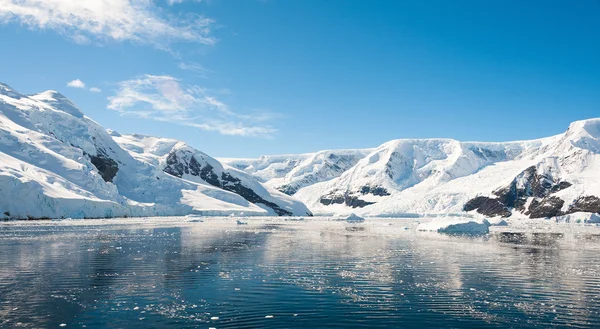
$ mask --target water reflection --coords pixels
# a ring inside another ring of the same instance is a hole
[[[473,239],[415,232],[403,229],[406,224],[383,221],[354,225],[341,222],[309,221],[296,222],[256,221],[240,227],[232,221],[216,220],[212,222],[132,225],[72,226],[3,226],[0,230],[0,326],[57,327],[63,323],[70,327],[197,327],[236,328],[367,327],[371,328],[408,327],[496,327],[600,327],[600,259],[598,235],[588,234],[577,236],[561,234],[500,233],[484,238]]]

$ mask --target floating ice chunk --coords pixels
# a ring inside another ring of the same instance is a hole
[[[214,316],[209,319],[213,320],[219,320],[219,317],[215,316]]]
[[[489,233],[489,228],[490,224],[487,220],[479,221],[473,219],[457,218],[444,218],[442,219],[435,219],[427,223],[422,223],[417,227],[417,231],[426,231],[435,232],[452,235],[484,235]]]
[[[271,315],[266,315],[265,318],[272,318],[275,316]]]
[[[499,218],[492,218],[488,219],[485,219],[489,222],[490,226],[508,226],[508,222],[503,219]]]
[[[356,215],[356,214],[353,213],[349,215],[345,220],[348,222],[357,223],[366,221],[365,220],[365,219]]]
[[[66,327],[66,324],[64,323],[62,323],[58,326],[61,327]]]
[[[588,223],[600,223],[600,215],[595,214],[591,214],[589,218],[584,222]]]

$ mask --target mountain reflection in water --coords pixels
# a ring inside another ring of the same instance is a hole
[[[416,232],[404,229],[408,220],[378,220],[356,225],[341,222],[308,220],[299,222],[270,220],[249,220],[249,225],[238,226],[233,220],[207,220],[203,223],[169,222],[143,222],[96,225],[53,223],[34,225],[0,224],[0,327],[58,327],[61,323],[70,327],[105,328],[149,327],[282,328],[331,327],[359,328],[422,327],[471,328],[600,327],[600,240],[593,234],[494,233],[487,237],[474,239]]]

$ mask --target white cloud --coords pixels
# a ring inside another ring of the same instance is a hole
[[[81,89],[85,88],[85,83],[79,79],[75,79],[67,83],[67,87],[77,88]]]
[[[183,3],[183,2],[187,0],[167,0],[168,4],[171,5]],[[200,2],[203,0],[192,0],[195,2]]]
[[[212,45],[216,41],[211,35],[212,20],[190,13],[184,16],[174,16],[165,14],[152,0],[0,0],[0,23],[17,22],[32,28],[53,30],[69,38],[78,43],[104,43],[110,41],[130,41],[154,45],[159,48],[168,49],[169,44],[176,42],[187,42]]]
[[[195,62],[181,62],[177,65],[181,70],[185,70],[193,72],[199,75],[200,76],[205,78],[207,73],[209,72],[209,70],[205,68],[200,64]]]
[[[100,88],[94,87],[92,87],[88,90],[95,93],[100,93],[102,90]]]
[[[252,136],[269,137],[277,131],[272,126],[260,124],[272,116],[259,114],[247,115],[239,114],[229,109],[227,105],[208,93],[207,89],[197,86],[186,86],[177,79],[170,76],[163,76],[145,75],[135,79],[123,81],[118,84],[119,88],[116,95],[108,98],[109,102],[108,108],[120,112],[125,115],[131,115],[139,117],[193,127],[208,131],[214,131],[224,135]]]

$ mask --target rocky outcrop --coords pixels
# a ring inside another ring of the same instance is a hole
[[[528,168],[521,173],[507,186],[492,192],[495,197],[486,197],[480,196],[470,200],[462,207],[466,211],[475,211],[486,216],[497,216],[508,217],[512,215],[511,209],[522,212],[532,218],[542,218],[558,216],[564,214],[561,210],[564,204],[564,200],[550,195],[567,188],[571,186],[571,183],[553,178],[551,174],[546,173],[540,174],[535,166]],[[533,198],[528,207],[526,208],[528,198]]]
[[[388,196],[391,194],[384,187],[378,186],[374,186],[366,185],[361,187],[358,191],[348,192],[333,191],[333,192],[328,194],[321,197],[319,201],[322,204],[326,206],[334,204],[344,204],[347,206],[354,208],[361,208],[370,205],[374,204],[377,202],[367,201],[360,198],[361,195],[365,195],[370,194],[376,196]]]
[[[343,195],[335,194],[329,194],[331,195],[321,196],[320,203],[324,205],[343,204],[350,207],[355,208],[360,208],[376,203],[372,202],[365,201],[355,196],[347,194]]]
[[[99,150],[97,155],[92,155],[88,154],[90,161],[97,169],[99,173],[105,182],[112,182],[117,173],[119,169],[117,162],[106,155],[106,153],[101,150]]]
[[[191,151],[185,150],[174,150],[168,154],[166,161],[166,165],[163,171],[174,176],[182,178],[186,174],[200,178],[209,184],[237,194],[241,196],[248,201],[255,204],[262,204],[272,209],[278,216],[292,216],[291,212],[281,208],[280,206],[273,202],[267,201],[250,188],[243,185],[241,180],[226,172],[222,172],[219,176],[215,171],[214,167],[208,163],[203,164],[199,162]]]
[[[362,194],[371,194],[377,196],[387,196],[391,195],[384,187],[378,186],[372,186],[366,185],[361,187],[360,192]]]
[[[530,205],[526,212],[530,218],[546,218],[558,216],[565,214],[560,210],[564,204],[564,200],[554,196],[550,196],[541,200],[542,201],[533,200]]]
[[[582,196],[575,201],[568,209],[567,213],[583,212],[598,213],[600,214],[600,198],[593,196]]]
[[[492,198],[481,196],[475,198],[470,200],[465,204],[464,209],[466,211],[471,211],[476,210],[480,213],[486,216],[495,217],[495,216],[508,217],[512,215],[511,211],[507,207],[506,205],[496,198]]]

